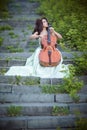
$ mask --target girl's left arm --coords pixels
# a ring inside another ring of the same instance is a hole
[[[55,31],[53,27],[50,27],[50,30],[52,34],[56,35],[58,39],[62,39],[62,35]]]

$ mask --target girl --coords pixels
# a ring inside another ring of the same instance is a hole
[[[68,66],[61,63],[63,62],[62,56],[60,51],[61,59],[60,63],[56,66],[52,67],[45,67],[40,65],[38,56],[39,56],[40,51],[42,48],[41,49],[41,44],[42,38],[43,40],[46,35],[47,37],[47,32],[49,24],[47,19],[45,18],[41,18],[43,19],[37,19],[36,21],[34,30],[32,34],[29,38],[31,39],[29,40],[38,39],[39,41],[39,46],[32,55],[32,56],[29,57],[26,62],[25,66],[12,66],[10,69],[5,75],[13,75],[28,76],[32,76],[44,78],[63,78],[64,76],[68,76],[69,73]],[[50,27],[50,29],[51,35],[55,35],[57,39],[62,39],[61,33],[60,35],[59,33],[55,31],[53,27]]]

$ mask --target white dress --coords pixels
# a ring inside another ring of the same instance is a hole
[[[64,78],[64,77],[69,75],[69,70],[68,65],[62,64],[63,60],[63,58],[60,59],[62,60],[61,61],[57,66],[53,67],[44,67],[39,64],[39,60],[38,56],[41,49],[40,43],[39,41],[39,46],[32,55],[33,56],[31,56],[28,58],[27,59],[25,66],[14,66],[10,67],[10,69],[4,74],[7,76],[33,76],[43,78]],[[62,58],[62,54],[61,55],[61,51],[60,53]]]

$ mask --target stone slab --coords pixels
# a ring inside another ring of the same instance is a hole
[[[28,102],[54,102],[54,95],[52,94],[12,94],[14,93],[10,94],[12,93],[5,94],[7,93],[2,94],[1,92],[0,97],[0,102],[3,103],[8,103],[19,102],[23,102],[27,103]]]
[[[13,59],[11,58],[18,59],[16,58],[22,59],[26,59],[32,55],[32,53],[28,52],[30,53],[24,52],[20,52],[22,53],[15,52],[17,53],[0,53],[0,59],[5,59],[9,58]]]
[[[41,94],[42,92],[41,93],[41,88],[39,86],[35,85],[26,85],[28,86],[24,85],[13,85],[12,89],[12,93],[19,94]]]
[[[29,94],[33,93],[40,94],[42,91],[40,87],[38,86],[40,85],[26,85],[18,84],[20,85],[10,84],[0,83],[0,93],[11,93],[15,94],[13,93],[18,94]]]
[[[0,127],[5,128],[14,129],[12,128],[16,129],[21,128],[36,129],[56,129],[58,126],[64,128],[70,127],[74,127],[75,125],[75,116],[61,116],[63,117],[59,116],[45,116],[47,117],[43,116],[38,116],[28,117],[24,116],[26,117],[8,117],[0,118]]]
[[[25,60],[20,60],[22,59],[18,60],[14,59],[15,60],[9,59],[5,60],[0,60],[0,66],[6,67],[15,66],[19,66],[17,65],[21,66],[25,65],[26,60],[25,62]]]
[[[27,58],[32,55],[32,52],[26,53],[28,52],[20,52],[22,53],[17,52],[15,53],[0,53],[0,58],[4,58],[4,59],[9,57],[10,58],[16,58],[14,57],[19,58],[25,58],[23,59]],[[63,56],[63,57],[70,58],[68,59],[72,58],[74,53],[76,53],[80,56],[83,52],[79,52],[78,51],[74,52],[61,52]]]
[[[58,116],[54,117],[56,116],[50,117],[52,116],[49,116],[45,117],[38,117],[38,120],[37,117],[33,117],[28,120],[28,128],[34,128],[32,129],[36,128],[37,129],[42,128],[46,129],[47,127],[48,129],[51,128],[49,129],[55,128],[59,127],[57,126],[62,127],[71,127],[75,126],[75,117],[73,116],[61,116],[63,117]]]
[[[48,84],[53,85],[58,84],[62,82],[62,78],[40,78],[40,85]]]
[[[65,103],[69,103],[76,102],[68,95],[70,94],[57,94],[56,97],[56,102],[57,102],[60,103],[58,102]],[[82,103],[87,102],[87,94],[79,93],[81,94],[76,94],[78,95],[80,99],[79,98],[79,102],[84,102]]]
[[[13,118],[9,117],[4,117],[6,118],[0,118],[0,128],[2,128],[6,129],[11,130],[15,128],[15,129],[26,128],[27,128],[27,122],[26,118],[21,117],[23,118],[19,117],[11,117]]]
[[[82,93],[87,94],[87,85],[84,85],[81,90],[78,91],[78,93]]]
[[[26,62],[27,58],[26,60],[20,59],[19,60],[15,59],[4,59],[0,60],[0,66],[3,67],[1,66],[5,67],[16,66],[24,66]],[[66,59],[68,60],[64,60],[63,63],[64,64],[73,64],[73,61],[70,59]],[[32,48],[32,50],[33,50],[33,49]]]
[[[77,113],[81,113],[82,115],[82,113],[86,114],[87,112],[87,103],[74,103],[72,104],[68,104],[70,111],[70,113],[75,114],[77,111]]]
[[[0,104],[0,116],[4,117],[2,116],[8,116],[7,109],[11,106],[15,106],[16,107],[20,106],[22,109],[21,110],[21,114],[19,115],[26,116],[47,116],[52,115],[52,111],[54,106],[62,107],[67,108],[68,108],[68,105],[66,104],[59,103],[61,104],[55,103],[8,103],[4,104]]]
[[[0,83],[0,93],[6,93],[4,92],[9,93],[13,92],[12,91],[12,85],[10,84],[6,84]]]
[[[27,80],[32,80],[38,83],[39,83],[40,79],[39,77],[29,76],[10,76],[0,75],[0,83],[7,83],[12,84],[10,83],[15,84],[16,84],[17,80],[17,77],[19,77],[19,82],[21,83],[26,81]]]
[[[72,103],[73,101],[71,97],[67,94],[56,94],[56,102],[61,103],[59,102],[66,103],[64,102],[68,103]]]

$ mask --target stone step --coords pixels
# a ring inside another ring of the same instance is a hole
[[[55,85],[60,84],[64,81],[63,80],[62,78],[40,78],[40,85],[48,84]],[[79,81],[83,81],[84,85],[86,85],[87,83],[87,76],[86,75],[84,76],[78,76]]]
[[[16,59],[9,59],[3,60],[4,59],[0,60],[0,66],[6,67],[15,66],[24,66],[26,62],[26,60]],[[67,59],[62,62],[65,64],[72,64],[73,63],[71,59]]]
[[[22,84],[18,83],[20,84],[12,84],[0,83],[0,93],[11,93],[22,94],[26,93],[25,94],[35,93],[39,93],[37,94],[43,93],[42,90],[42,86],[39,84],[34,84],[33,82],[29,83],[30,82],[26,83],[28,82],[23,82]],[[78,93],[80,93],[87,94],[87,85],[85,85],[82,87],[83,88],[79,90]]]
[[[8,76],[0,75],[0,83],[11,84],[17,84],[28,83],[32,84],[33,83],[35,85],[40,83],[40,78],[39,77],[29,76],[31,77],[27,76],[28,77],[24,76],[25,77],[21,76]]]
[[[32,13],[30,18],[30,16],[27,17],[27,15],[19,15],[19,18],[17,14],[17,18],[16,16],[11,18],[5,19],[0,19],[0,27],[5,27],[3,30],[2,28],[0,32],[2,35],[2,33],[6,34],[7,31],[15,31],[13,30],[17,31],[18,29],[22,31],[23,30],[21,29],[25,29],[23,31],[26,30],[25,33],[27,30],[26,29],[30,30],[28,29],[33,30],[33,27],[37,18],[40,17],[38,15],[34,16]],[[7,28],[8,26],[12,28]],[[23,19],[20,18],[21,16],[22,18]]]
[[[30,93],[35,94],[39,94],[43,93],[42,89],[42,85],[38,84],[37,82],[37,85],[35,80],[35,84],[32,80],[32,82],[30,82],[16,83],[16,82],[13,84],[0,83],[0,93],[5,93],[20,94],[32,94]],[[78,95],[79,93],[86,94],[87,94],[87,85],[84,85],[82,89],[78,91]]]
[[[22,53],[15,52],[17,53],[0,53],[0,60],[3,59],[8,59],[6,60],[13,59],[21,59],[22,60],[23,59],[24,60],[31,56],[33,54],[29,52],[30,53],[24,52],[20,52]]]
[[[29,84],[25,85],[18,85],[8,84],[0,83],[0,93],[11,93],[15,94],[13,93],[18,94],[32,94],[30,93],[36,94],[34,93],[39,94],[42,92],[42,91],[40,87],[38,86],[40,85],[27,85]]]
[[[57,84],[62,83],[63,79],[61,78],[51,78],[53,79],[47,78],[42,78],[31,76],[10,76],[0,75],[0,83],[11,84],[18,84],[29,83],[27,84],[31,83],[29,84],[33,83],[33,85],[40,84],[40,85],[49,84],[53,85]],[[85,83],[83,84],[87,84],[87,76],[81,76],[80,75],[79,80],[81,80]]]
[[[72,115],[68,115],[70,116],[37,116],[29,117],[27,116],[23,117],[25,116],[17,117],[8,117],[0,118],[0,128],[3,128],[7,130],[7,129],[11,130],[15,129],[13,130],[18,130],[22,128],[23,129],[27,129],[31,130],[30,129],[34,130],[36,129],[40,130],[38,129],[45,129],[43,130],[48,129],[52,130],[50,129],[55,129],[59,127],[62,128],[72,128],[76,126],[76,118],[77,120],[76,116]],[[83,115],[85,116],[81,116],[81,117],[86,119],[87,117],[87,115]]]
[[[53,109],[54,107],[62,109],[63,108],[67,109],[67,112],[63,110],[62,112],[61,110],[56,113],[56,110],[55,113],[57,116],[60,115],[67,115],[76,114],[76,112],[80,114],[78,115],[87,114],[87,103],[69,103],[71,104],[63,103],[6,103],[4,104],[0,104],[0,117],[11,116],[8,111],[9,110],[13,107],[13,108],[16,107],[14,108],[20,107],[20,112],[18,114],[21,116],[52,116],[53,114]],[[15,112],[11,113],[11,114],[15,114],[13,113]]]
[[[15,60],[11,59],[8,59],[4,60],[0,60],[0,66],[6,67],[15,66],[24,66],[26,62],[26,60],[20,60],[16,59],[18,60],[14,59]]]
[[[61,79],[57,78],[52,78],[54,79],[46,78],[42,78],[31,76],[8,76],[0,75],[0,83],[11,84],[21,84],[21,85],[25,83],[26,84],[34,84],[32,85],[41,84],[39,85],[48,84],[57,84],[62,82],[62,79],[60,78]]]
[[[55,103],[7,103],[5,104],[0,104],[0,117],[3,116],[1,117],[8,116],[9,116],[8,110],[11,106],[20,107],[21,107],[20,112],[20,116],[23,116],[21,115],[26,116],[48,116],[46,115],[50,116],[51,115],[52,117],[52,110],[54,106],[56,106],[66,108],[70,111],[67,104],[65,104],[59,103],[61,104]],[[86,106],[86,104],[83,104],[83,106]]]
[[[84,103],[87,102],[87,93],[83,94],[85,93],[80,93],[76,95],[79,96],[79,100],[77,101],[76,99],[76,101],[69,96],[69,94],[52,94],[38,93],[40,94],[36,93],[28,93],[30,94],[23,93],[25,94],[21,93],[16,94],[18,93],[0,93],[0,103],[13,103],[17,102],[21,103],[26,102],[24,103],[37,102],[43,102],[43,103],[47,102],[51,102],[66,103],[70,103],[79,102],[80,104],[80,102]]]
[[[0,59],[13,58],[11,59],[16,58],[25,59],[29,57],[31,54],[32,56],[32,51],[31,53],[29,52],[30,53],[25,52],[17,53],[19,52],[15,53],[0,53]],[[76,54],[79,56],[81,56],[82,52],[79,52],[75,51],[77,52],[72,51],[70,52],[61,52],[64,59],[69,59],[73,58],[73,55]]]

